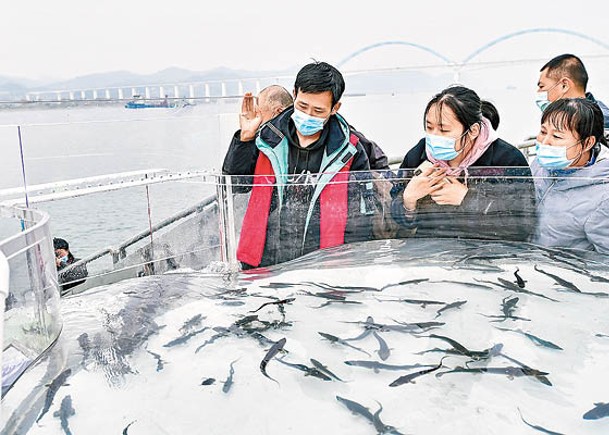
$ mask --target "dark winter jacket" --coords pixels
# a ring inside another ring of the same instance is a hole
[[[70,253],[66,264],[61,263],[58,267],[58,280],[61,287],[61,294],[62,296],[66,294],[68,290],[76,286],[85,282],[85,279],[88,275],[86,264],[82,264],[71,267],[70,266],[81,259],[76,258]],[[65,268],[66,270],[62,272]]]
[[[585,93],[586,99],[587,99],[596,103],[597,103],[603,114],[604,122],[604,126],[605,130],[609,129],[609,107],[606,106],[602,101],[598,100],[596,100],[594,96],[589,92]]]
[[[376,142],[370,140],[364,136],[361,132],[357,131],[354,127],[350,125],[351,132],[359,138],[360,142],[367,154],[371,170],[388,170],[390,169],[387,156],[386,155]]]
[[[250,198],[241,234],[238,255],[245,266],[265,266],[290,260],[320,248],[320,242],[323,238],[320,229],[321,204],[324,200],[323,193],[339,171],[348,166],[349,171],[369,171],[369,165],[367,155],[357,137],[354,145],[350,143],[351,133],[348,125],[340,115],[331,116],[325,126],[319,139],[305,148],[300,147],[294,123],[291,119],[293,109],[289,108],[261,127],[255,141],[241,142],[238,135],[234,136],[223,164],[224,174],[247,176],[232,181],[241,185],[241,192],[252,188],[252,174],[256,173],[256,166],[264,163],[272,169],[270,173],[273,187],[268,207],[257,199],[253,202],[254,192]],[[338,204],[339,214],[346,214],[345,243],[370,238],[372,210],[366,209],[367,183],[363,182],[347,186],[346,204]],[[262,257],[258,265],[253,260],[242,261],[256,256],[257,252],[251,252],[251,239],[257,235],[249,232],[252,227],[246,223],[255,221],[261,218],[266,219],[266,235]],[[350,179],[369,178],[369,172],[361,175],[347,172]],[[330,211],[327,216],[335,214]]]
[[[414,235],[424,237],[456,237],[513,240],[528,240],[535,226],[536,214],[534,186],[529,166],[524,156],[518,149],[501,139],[496,139],[459,180],[467,185],[468,191],[461,205],[457,206],[436,204],[429,196],[418,201],[417,212],[409,213],[404,209],[402,196],[405,186],[404,182],[399,183],[392,192],[392,216],[396,222],[409,231],[402,231],[403,235]],[[407,153],[400,167],[399,178],[411,178],[414,169],[427,159],[424,138],[416,146]]]

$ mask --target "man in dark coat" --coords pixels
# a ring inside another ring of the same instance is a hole
[[[61,296],[66,295],[69,289],[70,289],[85,282],[85,278],[89,275],[85,264],[81,264],[72,267],[68,267],[81,260],[74,257],[70,251],[68,242],[61,238],[54,238],[53,241],[56,259],[56,265],[58,272],[58,280],[61,285]],[[62,272],[65,268],[66,270]]]
[[[370,171],[368,156],[359,138],[338,112],[345,86],[342,74],[334,67],[324,62],[314,62],[303,67],[297,75],[294,88],[295,104],[264,124],[260,114],[256,109],[253,97],[244,100],[240,123],[241,127],[239,136],[235,135],[224,160],[223,169],[224,174],[246,177],[233,177],[233,183],[246,185],[241,188],[253,188],[242,226],[237,256],[245,268],[270,265],[290,260],[317,249],[339,245],[346,242],[370,238],[372,210],[367,209],[373,190],[371,183],[346,183],[357,176],[357,171]]]

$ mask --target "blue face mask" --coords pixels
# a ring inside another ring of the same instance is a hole
[[[578,158],[572,159],[567,159],[567,150],[572,147],[577,145],[579,142],[569,147],[551,146],[542,144],[536,140],[536,154],[537,162],[543,167],[547,169],[565,169],[574,162]]]
[[[448,161],[452,160],[458,156],[462,150],[457,152],[455,149],[456,139],[449,137],[426,134],[425,137],[426,148],[435,159]]]
[[[311,136],[317,133],[322,130],[324,126],[327,119],[325,118],[320,118],[311,116],[295,108],[291,117],[295,124],[297,130],[304,136]]]
[[[537,92],[536,95],[535,101],[537,105],[542,112],[546,109],[550,102],[548,99],[548,93],[547,91],[543,91],[541,92]]]
[[[68,256],[67,255],[60,258],[60,262],[65,265],[67,264],[68,260]]]
[[[537,92],[536,94],[535,101],[540,110],[543,112],[551,102],[548,99],[548,95],[549,91],[550,91],[558,86],[561,82],[557,81],[553,86],[548,89],[544,91]],[[567,91],[564,91],[563,93],[563,94]]]

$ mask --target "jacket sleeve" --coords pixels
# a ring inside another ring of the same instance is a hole
[[[88,275],[88,271],[85,263],[81,264],[77,264],[73,266],[69,265],[64,268],[68,269],[62,272],[61,269],[58,273],[58,280],[61,285],[62,290],[60,294],[65,295],[67,290],[75,286],[83,283]],[[75,259],[75,263],[79,261],[79,259]]]
[[[222,168],[222,173],[226,175],[253,175],[259,151],[255,144],[254,140],[243,142],[240,139],[240,129],[233,136],[227,152],[225,156]]]
[[[253,174],[254,174],[259,151],[255,144],[255,140],[243,142],[240,139],[240,129],[233,136],[223,163],[222,170],[222,174],[236,176],[233,180],[233,191],[236,193],[245,193],[249,191],[253,182]]]
[[[609,254],[609,225],[606,224],[609,222],[609,195],[606,195],[599,203],[599,207],[593,212],[584,224],[584,231],[588,239],[596,251],[602,254]]]

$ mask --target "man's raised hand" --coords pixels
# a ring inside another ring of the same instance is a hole
[[[250,141],[254,139],[257,131],[260,126],[262,119],[256,103],[256,99],[251,92],[246,92],[242,101],[241,112],[239,118],[240,127],[241,131],[240,136],[240,141]]]

